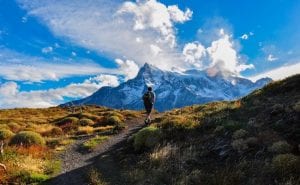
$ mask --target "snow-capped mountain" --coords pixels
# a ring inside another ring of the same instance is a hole
[[[93,104],[122,109],[142,109],[143,107],[142,95],[146,90],[149,85],[153,87],[156,97],[155,109],[162,111],[168,110],[194,104],[199,104],[213,101],[226,100],[232,100],[246,95],[254,90],[263,86],[272,80],[269,78],[264,78],[259,80],[254,83],[247,79],[230,75],[225,76],[220,73],[212,77],[207,74],[206,71],[190,70],[183,73],[167,71],[164,71],[146,63],[140,70],[137,76],[133,79],[121,84],[117,87],[103,87],[89,97],[79,100],[71,102],[76,105],[89,104],[87,105]]]

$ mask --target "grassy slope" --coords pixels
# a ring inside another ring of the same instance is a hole
[[[0,184],[5,184],[9,182],[20,184],[25,184],[38,182],[42,182],[49,178],[60,170],[60,162],[55,156],[75,139],[79,136],[90,134],[114,133],[118,130],[123,128],[125,120],[140,116],[140,112],[126,110],[122,111],[96,106],[84,106],[81,114],[79,107],[76,108],[75,113],[71,113],[66,109],[58,107],[43,109],[28,109],[26,108],[20,109],[0,110],[0,137],[2,130],[9,130],[16,134],[22,131],[32,131],[41,135],[46,142],[46,146],[39,146],[35,145],[27,147],[23,146],[11,146],[9,145],[11,138],[5,139],[4,151],[4,155],[0,155],[0,163],[6,164],[7,172],[0,168]],[[97,136],[91,139],[91,141],[95,140],[102,136]],[[94,142],[92,147],[94,147],[101,142]]]
[[[162,118],[156,120],[154,125],[139,132],[129,142],[128,148],[118,156],[122,163],[122,169],[123,179],[127,179],[127,184],[210,184],[216,185],[261,184],[300,184],[300,150],[300,115],[300,74],[281,81],[274,82],[240,100],[229,102],[218,102],[192,106],[167,112]]]

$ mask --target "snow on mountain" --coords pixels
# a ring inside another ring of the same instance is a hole
[[[133,79],[121,84],[117,87],[102,87],[92,95],[86,98],[71,102],[76,105],[89,104],[93,104],[115,108],[134,109],[142,109],[143,107],[142,96],[148,86],[152,86],[156,94],[157,99],[155,104],[155,108],[160,111],[168,110],[194,104],[199,104],[213,101],[228,100],[232,100],[246,95],[258,88],[260,88],[272,80],[269,78],[260,79],[254,83],[250,80],[232,75],[226,75],[218,74],[211,77],[204,71],[194,70],[190,70],[183,73],[167,71],[163,71],[156,67],[146,63],[140,70],[137,76]]]

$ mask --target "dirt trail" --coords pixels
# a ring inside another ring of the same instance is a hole
[[[62,162],[62,173],[50,180],[47,184],[60,185],[83,185],[87,184],[84,176],[86,173],[92,166],[96,158],[101,156],[107,152],[113,150],[117,150],[119,144],[126,140],[129,136],[136,132],[145,126],[143,122],[143,118],[135,118],[126,122],[127,128],[120,132],[119,134],[113,135],[106,141],[93,151],[94,152],[84,154],[79,152],[79,148],[81,144],[90,138],[90,137],[78,139],[74,143],[69,146],[67,150],[60,155]]]

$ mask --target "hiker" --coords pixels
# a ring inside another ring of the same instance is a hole
[[[146,110],[147,116],[145,120],[145,124],[150,124],[151,120],[151,114],[155,101],[155,94],[152,90],[152,87],[148,86],[150,87],[147,88],[148,90],[143,96],[144,105]]]

